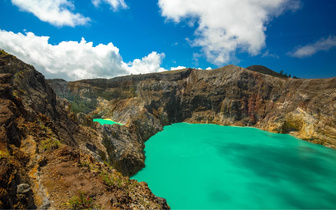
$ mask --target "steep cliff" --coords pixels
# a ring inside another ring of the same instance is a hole
[[[137,152],[139,148],[143,148],[143,142],[160,130],[165,125],[178,122],[203,123],[211,123],[223,125],[252,126],[271,132],[282,133],[288,133],[302,139],[330,147],[336,148],[336,78],[324,79],[303,79],[281,78],[263,74],[236,66],[231,65],[209,71],[190,69],[143,75],[134,75],[110,79],[98,79],[69,82],[54,80],[48,81],[55,90],[57,94],[66,98],[71,102],[77,112],[84,112],[94,117],[110,118],[124,124],[124,129],[128,131],[131,138],[120,137],[119,141],[129,145],[138,141],[142,146],[136,148],[132,147],[124,151],[110,152],[110,156],[116,156],[115,161],[126,161],[123,152],[131,155],[126,157],[132,159],[131,164],[136,163],[135,159],[140,157]],[[115,137],[110,143],[114,146],[117,142]],[[129,168],[139,168],[139,165],[130,165]]]
[[[145,183],[139,183],[124,176],[115,169],[111,168],[106,161],[112,161],[114,157],[110,157],[105,145],[109,145],[111,134],[110,129],[123,129],[116,126],[101,126],[92,122],[92,118],[82,114],[75,114],[69,111],[70,104],[64,99],[58,98],[45,80],[43,75],[38,72],[30,65],[26,64],[4,51],[0,51],[0,209],[9,208],[39,208],[44,209],[49,207],[58,209],[69,208],[85,208],[168,208],[166,201],[153,195]],[[137,165],[141,166],[144,157],[140,157]],[[142,156],[141,144],[139,143],[138,153]],[[112,149],[118,149],[117,145],[113,145]]]

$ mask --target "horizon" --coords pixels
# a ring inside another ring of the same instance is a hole
[[[65,0],[56,2],[49,0],[5,0],[0,2],[0,10],[4,17],[0,21],[0,48],[24,61],[32,65],[48,79],[60,78],[69,81],[97,78],[110,78],[135,74],[153,73],[184,68],[207,69],[216,69],[231,64],[245,68],[254,65],[262,65],[276,72],[282,72],[301,78],[311,79],[336,77],[336,14],[332,11],[336,10],[336,2],[331,0],[320,2],[312,0],[290,0],[252,1],[240,2],[236,0],[212,0],[205,3],[200,0],[154,0],[143,2],[132,0],[98,0],[76,1]]]
[[[263,73],[255,70],[249,69],[249,67],[256,66],[266,67],[267,69],[271,71],[285,76],[286,77],[281,79],[285,79],[291,78],[296,79],[317,79],[315,80],[324,79],[331,79],[336,78],[336,76],[334,77],[320,78],[301,78],[297,77],[294,75],[287,74],[287,72],[277,72],[265,66],[261,65],[252,65],[245,68],[237,65],[232,64],[228,64],[214,69],[209,69],[193,68],[187,67],[157,72],[151,72],[135,74],[129,73],[131,74],[125,75],[121,75],[109,78],[100,77],[88,78],[73,80],[69,80],[62,78],[58,77],[52,78],[44,78],[47,80],[63,80],[67,82],[76,82],[84,80],[104,79],[108,80],[121,77],[136,76],[144,75],[149,74],[154,74],[159,73],[159,74],[167,72],[175,72],[190,70],[188,69],[202,71],[212,70],[216,70],[227,67],[228,66],[234,66],[245,69],[246,70],[256,72],[260,74],[269,75],[267,76],[278,77],[267,73]],[[1,50],[10,55],[13,55],[9,53],[8,53],[4,50],[0,48],[0,52]],[[40,73],[44,76],[45,76],[41,71]],[[35,70],[39,71],[38,70],[33,66]],[[26,63],[30,65],[32,64]],[[25,61],[20,60],[23,62]]]

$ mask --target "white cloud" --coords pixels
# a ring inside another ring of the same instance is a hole
[[[157,52],[152,52],[147,56],[143,57],[140,61],[140,59],[136,59],[132,62],[130,62],[127,64],[123,64],[123,67],[129,72],[133,74],[150,73],[157,72],[161,72],[166,70],[160,67],[160,66],[165,56],[165,54],[163,53],[158,54]]]
[[[185,69],[187,67],[183,66],[180,66],[176,67],[171,67],[170,71],[171,70],[176,70]]]
[[[118,10],[120,8],[125,9],[129,8],[128,7],[124,0],[92,0],[92,3],[97,7],[103,2],[110,5],[113,10]]]
[[[319,51],[327,51],[332,48],[335,47],[336,47],[336,36],[329,36],[327,39],[323,38],[314,43],[308,44],[305,46],[297,48],[294,52],[288,53],[290,56],[299,58],[308,57],[313,55]]]
[[[211,67],[207,67],[206,70],[212,70],[212,68]]]
[[[257,55],[265,45],[265,33],[267,24],[272,18],[277,16],[287,9],[297,10],[300,7],[299,0],[210,0],[206,1],[202,0],[159,0],[159,6],[161,9],[161,14],[168,19],[178,23],[185,20],[188,25],[196,19],[198,26],[195,32],[196,38],[191,41],[192,46],[197,46],[201,48],[208,61],[214,64],[219,65],[226,63],[235,58],[236,51],[239,49],[244,52],[248,52],[251,55]]]
[[[93,78],[109,78],[122,75],[155,72],[164,71],[160,66],[164,57],[164,53],[160,54],[153,52],[141,59],[135,59],[133,62],[125,63],[119,53],[119,49],[111,43],[106,45],[100,44],[94,47],[92,42],[86,42],[83,37],[80,42],[72,41],[64,41],[56,45],[49,44],[49,37],[45,36],[37,36],[31,32],[26,32],[25,34],[19,33],[8,32],[0,29],[0,47],[9,53],[13,54],[23,61],[36,66],[34,67],[48,78],[62,78],[68,80],[73,80]]]
[[[270,57],[274,58],[279,59],[279,56],[278,55],[274,53],[270,53],[269,50],[267,50],[263,53],[262,57]]]
[[[90,18],[84,16],[78,13],[71,12],[74,8],[74,4],[68,0],[11,0],[12,4],[18,6],[21,10],[29,12],[34,14],[38,18],[42,21],[47,22],[53,25],[58,26],[71,26],[73,27],[77,25],[83,25],[87,24],[90,20]]]

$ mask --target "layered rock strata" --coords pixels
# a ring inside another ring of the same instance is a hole
[[[133,139],[132,134],[128,130],[124,132],[122,127],[106,126],[101,126],[92,122],[92,118],[80,113],[76,115],[69,111],[70,104],[65,99],[57,98],[55,93],[46,82],[43,75],[36,71],[33,66],[26,64],[4,51],[0,51],[0,209],[10,208],[31,209],[38,208],[43,209],[52,208],[56,209],[75,208],[137,208],[169,208],[165,200],[152,194],[146,183],[139,183],[124,176],[117,170],[110,167],[108,161],[113,162],[118,152],[112,153],[106,150],[115,150],[125,156],[124,160],[129,162],[119,162],[114,165],[120,164],[124,174],[129,174],[143,166],[142,143],[134,143],[134,148],[138,148],[139,158],[136,153],[128,154],[122,141],[118,144],[110,144],[113,133],[111,130],[116,131],[120,139]],[[132,168],[124,167],[138,165],[138,168]]]
[[[121,145],[117,142],[126,143],[121,148],[139,143],[141,146],[132,146],[123,151],[119,150],[114,152],[110,150],[109,155],[116,157],[116,161],[128,162],[123,159],[126,152],[130,164],[140,163],[134,160],[139,157],[138,149],[143,149],[144,142],[158,131],[162,130],[163,126],[178,122],[201,123],[211,123],[223,125],[250,126],[277,133],[288,133],[304,140],[334,148],[336,147],[336,78],[324,79],[303,79],[281,78],[263,74],[236,66],[230,65],[222,68],[208,71],[204,70],[187,69],[160,73],[141,75],[133,75],[109,79],[97,79],[69,82],[58,80],[52,80],[48,81],[58,95],[68,99],[71,103],[74,111],[82,112],[96,118],[109,118],[124,124],[123,138],[117,128],[111,130],[114,136],[110,145]],[[126,167],[139,169],[139,165],[131,165]]]

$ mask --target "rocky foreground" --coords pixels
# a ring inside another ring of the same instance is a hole
[[[119,126],[109,127],[111,135],[107,145],[109,156],[113,165],[124,174],[130,175],[134,174],[144,166],[143,144],[149,137],[162,130],[163,126],[178,122],[201,123],[211,123],[223,125],[250,126],[277,133],[288,133],[302,139],[336,149],[336,78],[324,79],[299,79],[275,77],[277,73],[271,72],[274,76],[258,73],[258,66],[249,70],[236,66],[231,65],[210,71],[189,69],[142,75],[133,75],[110,79],[97,79],[68,82],[61,80],[48,80],[48,82],[55,91],[58,96],[65,98],[71,103],[73,111],[86,114],[94,118],[109,118],[122,123],[126,126]],[[262,72],[270,72],[263,67]]]
[[[36,71],[33,66],[26,64],[4,51],[0,51],[0,209],[32,209],[36,208],[45,209],[49,208],[58,209],[81,209],[85,208],[94,209],[102,208],[107,209],[129,208],[138,209],[165,209],[169,207],[164,199],[155,196],[144,182],[139,183],[123,175],[109,164],[115,157],[109,156],[118,146],[110,143],[113,135],[120,135],[120,139],[128,133],[122,127],[114,126],[101,126],[92,122],[92,118],[88,118],[83,114],[76,115],[69,110],[70,104],[65,100],[57,97],[45,80],[43,75]],[[137,155],[128,154],[124,152],[124,162],[118,162],[120,169],[123,164],[133,166],[132,158]],[[132,135],[124,137],[132,139]]]

